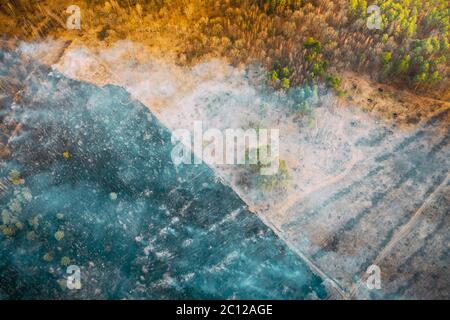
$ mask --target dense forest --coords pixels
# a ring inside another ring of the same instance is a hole
[[[67,14],[64,9],[72,3],[65,1],[43,1],[7,0],[0,5],[0,27],[5,35],[32,38],[54,36],[106,44],[122,39],[138,40],[142,43],[151,42],[159,35],[166,34],[177,38],[177,57],[181,63],[194,63],[206,57],[223,56],[233,64],[257,62],[262,64],[267,71],[269,83],[279,90],[286,90],[294,86],[303,85],[306,89],[298,94],[306,95],[317,82],[325,83],[339,94],[346,94],[339,89],[342,73],[347,70],[366,74],[376,81],[392,84],[400,88],[445,100],[450,99],[449,70],[450,46],[449,41],[450,19],[449,0],[334,0],[148,0],[90,0],[78,1],[82,16],[82,29],[75,32],[68,32],[63,28]],[[376,5],[379,10],[368,10],[372,5]]]

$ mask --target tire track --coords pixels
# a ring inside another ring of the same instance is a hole
[[[418,219],[422,216],[423,212],[436,200],[438,194],[448,185],[450,178],[450,174],[449,172],[442,182],[435,188],[409,220],[409,221],[400,228],[398,232],[393,235],[389,241],[379,253],[375,259],[374,259],[372,264],[380,265],[382,262],[398,243],[408,235],[416,224]],[[435,229],[433,233],[429,233],[424,241],[424,245],[414,254],[405,261],[404,264],[409,264],[408,262],[412,257],[416,255],[427,246],[427,243],[433,234],[435,234],[440,228],[445,226],[445,223],[442,223]],[[367,280],[367,275],[364,274],[359,282],[355,284],[351,290],[350,296],[354,298],[362,284]],[[406,284],[406,287],[410,287],[410,284]]]
[[[346,224],[341,227],[338,231],[324,242],[322,246],[325,251],[336,251],[332,249],[339,246],[340,240],[343,234],[347,232],[356,227],[364,217],[375,209],[385,198],[389,194],[397,190],[401,189],[405,182],[415,177],[417,181],[420,177],[417,177],[418,168],[414,167],[402,176],[396,184],[388,189],[384,192],[380,194],[375,194],[371,199],[373,206],[366,208],[355,217],[350,219]],[[439,151],[443,149],[450,141],[450,133],[444,137],[440,143],[436,144],[428,154],[431,157]],[[435,183],[429,189],[428,194],[432,193],[435,185],[442,181],[439,177],[447,173],[447,169],[443,168]],[[425,194],[425,199],[427,196]]]
[[[322,210],[352,192],[369,179],[381,172],[386,166],[381,164],[396,156],[398,152],[402,151],[415,142],[426,136],[428,130],[437,124],[450,114],[450,107],[436,112],[436,114],[427,119],[418,131],[413,135],[405,138],[391,150],[381,155],[373,157],[375,158],[357,161],[345,170],[345,174],[341,174],[337,176],[330,178],[329,182],[321,185],[320,188],[315,188],[306,194],[302,193],[297,197],[295,202],[291,200],[284,204],[271,210],[277,211],[277,216],[283,216],[300,201],[313,193],[328,187],[340,181],[349,176],[356,171],[365,167],[367,162],[372,162],[377,164],[377,166],[366,174],[358,179],[353,181],[347,186],[336,192],[323,202],[320,207],[315,210],[306,212],[301,217],[301,221],[297,221],[297,224],[302,221],[310,220]]]

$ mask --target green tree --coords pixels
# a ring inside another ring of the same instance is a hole
[[[397,69],[397,73],[402,74],[404,74],[408,72],[409,68],[410,61],[411,59],[410,55],[406,55],[403,59],[402,58],[398,64]]]
[[[385,72],[389,71],[390,67],[390,63],[392,59],[392,55],[391,52],[387,51],[386,51],[382,53],[381,58],[382,65]]]
[[[290,85],[290,82],[288,78],[283,78],[281,81],[281,88],[285,90],[289,89]]]
[[[312,37],[308,37],[305,41],[304,44],[305,48],[310,49],[311,49],[316,53],[320,52],[322,47],[320,42]]]

